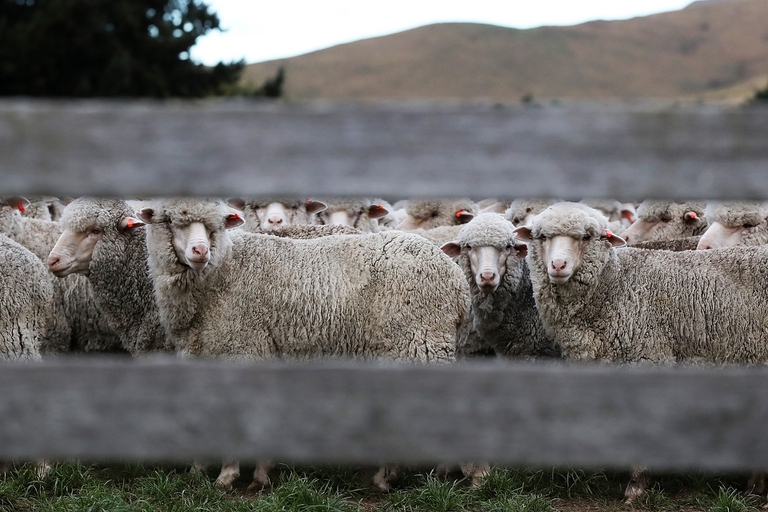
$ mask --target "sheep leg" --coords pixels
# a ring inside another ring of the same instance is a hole
[[[43,459],[36,461],[35,466],[36,470],[36,474],[39,479],[44,479],[50,473],[53,468],[52,464],[47,459]]]
[[[766,493],[765,478],[765,472],[759,471],[754,471],[751,476],[748,482],[747,487],[744,494],[747,495],[753,494],[757,495],[762,496]]]
[[[374,476],[370,492],[383,493],[389,492],[391,488],[390,484],[398,478],[397,466],[393,465],[383,465]]]
[[[228,490],[232,489],[234,481],[239,477],[240,473],[239,460],[224,460],[220,473],[216,480],[215,484],[219,489]]]
[[[269,476],[269,471],[275,466],[271,461],[259,462],[253,474],[253,479],[246,492],[256,492],[271,487],[271,482]]]
[[[636,499],[644,494],[650,481],[650,476],[647,467],[643,466],[631,467],[631,477],[624,493],[626,503],[631,504]]]
[[[490,464],[486,462],[474,462],[470,463],[464,463],[460,465],[462,473],[470,482],[471,488],[475,489],[480,487],[483,481],[490,473]]]

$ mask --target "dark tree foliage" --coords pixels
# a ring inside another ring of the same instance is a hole
[[[212,68],[196,64],[188,59],[188,51],[199,36],[219,27],[218,17],[209,11],[207,5],[198,0],[0,0],[0,95],[52,96],[57,97],[197,97],[221,93],[223,88],[239,79],[245,63],[219,64]]]
[[[285,76],[285,72],[284,67],[281,66],[274,77],[266,80],[263,84],[261,88],[256,91],[256,95],[263,96],[270,98],[280,98],[283,94],[283,88]]]

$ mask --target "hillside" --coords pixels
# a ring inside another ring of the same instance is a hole
[[[711,97],[714,92],[751,89],[753,80],[768,73],[768,0],[710,0],[695,2],[683,10],[620,21],[596,21],[568,27],[544,27],[522,30],[480,24],[452,23],[431,25],[391,35],[354,42],[291,58],[248,65],[244,80],[260,83],[283,65],[286,70],[286,91],[289,97],[300,99],[326,98],[331,99],[459,99],[486,98],[515,101],[528,94],[541,99],[688,97]]]

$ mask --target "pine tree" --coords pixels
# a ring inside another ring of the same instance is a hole
[[[200,0],[0,0],[0,95],[50,96],[55,97],[198,97],[222,93],[222,88],[239,80],[245,62],[228,64],[220,63],[212,68],[189,61],[189,50],[199,36],[219,27],[219,18]]]

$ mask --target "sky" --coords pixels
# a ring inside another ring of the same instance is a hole
[[[252,63],[294,56],[356,40],[390,34],[430,24],[444,22],[476,22],[523,29],[546,25],[571,25],[598,19],[608,20],[623,19],[681,9],[692,2],[689,0],[419,0],[206,0],[212,11],[217,13],[225,32],[214,31],[200,38],[191,50],[191,57],[194,61],[209,65],[243,59],[248,63]]]

